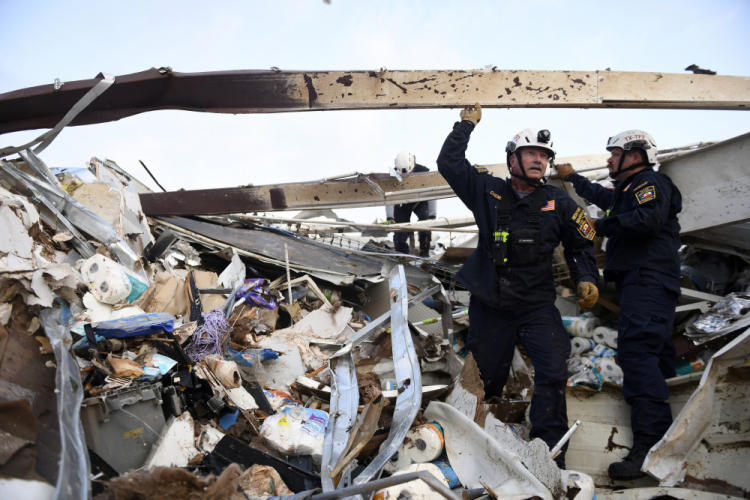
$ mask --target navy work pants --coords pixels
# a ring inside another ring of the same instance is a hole
[[[669,394],[665,379],[676,376],[674,365],[676,353],[671,334],[679,291],[679,283],[661,273],[647,269],[639,269],[620,273],[615,281],[620,305],[620,313],[618,325],[618,360],[624,374],[624,384],[623,391],[626,402],[631,406],[631,425],[634,437],[634,445],[653,445],[661,439],[672,423],[671,409],[667,401]]]
[[[416,214],[419,221],[427,220],[429,213],[428,202],[420,202],[418,203],[408,203],[394,206],[394,219],[395,223],[406,223],[410,222],[412,213]],[[410,232],[395,232],[393,238],[395,251],[402,253],[409,254],[409,247],[408,240]],[[431,231],[419,231],[419,256],[429,256],[429,251],[431,239]]]
[[[571,346],[569,336],[562,324],[560,313],[554,305],[523,311],[508,311],[493,309],[472,296],[469,309],[470,327],[466,347],[476,360],[485,389],[485,398],[502,395],[502,391],[508,379],[517,339],[533,362],[534,370],[534,389],[529,416],[532,426],[530,437],[542,439],[552,449],[568,430],[566,402],[567,370],[566,361],[570,354]],[[563,469],[566,444],[556,461]]]

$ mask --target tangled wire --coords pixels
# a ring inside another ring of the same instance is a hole
[[[196,330],[192,337],[192,341],[191,345],[187,347],[186,352],[192,361],[197,362],[207,355],[212,354],[222,354],[222,344],[227,335],[232,329],[225,319],[223,312],[219,309],[215,309],[206,313],[201,313],[205,323]]]

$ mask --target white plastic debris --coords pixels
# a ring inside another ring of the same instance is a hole
[[[235,253],[232,258],[230,265],[218,276],[218,284],[225,288],[231,288],[233,283],[236,285],[240,284],[245,280],[246,272],[245,266],[242,262],[239,255]]]
[[[266,418],[260,430],[260,434],[266,445],[287,456],[312,455],[314,462],[319,464],[322,458],[325,430],[328,423],[328,415],[325,411],[296,407],[286,407],[283,411]]]
[[[535,495],[545,500],[552,500],[553,496],[550,491],[538,478],[522,465],[521,459],[513,452],[503,447],[474,422],[458,410],[447,404],[432,400],[424,413],[425,418],[440,423],[444,431],[446,450],[450,463],[461,483],[468,488],[477,488],[487,484],[499,496],[524,495]]]
[[[189,412],[184,412],[181,416],[170,420],[164,433],[158,445],[153,448],[151,453],[144,465],[146,468],[162,466],[163,467],[186,467],[191,459],[196,456],[199,452],[194,443],[194,422]]]

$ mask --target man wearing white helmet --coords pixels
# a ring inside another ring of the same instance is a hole
[[[606,149],[612,154],[607,161],[611,176],[615,181],[615,190],[608,190],[576,173],[570,165],[559,165],[556,177],[572,183],[577,193],[606,211],[607,218],[591,221],[598,233],[608,237],[606,252],[605,279],[616,284],[620,305],[618,328],[618,361],[624,372],[624,397],[631,406],[631,425],[634,437],[633,446],[624,461],[610,464],[609,475],[612,479],[631,480],[644,475],[641,468],[648,450],[660,440],[672,423],[668,389],[665,380],[675,376],[675,349],[671,336],[676,304],[680,294],[680,264],[678,254],[680,244],[678,214],[681,210],[681,194],[668,176],[652,170],[657,161],[657,146],[653,137],[641,130],[629,130],[609,138]]]
[[[494,178],[485,167],[471,165],[465,157],[470,135],[481,119],[481,106],[461,111],[462,121],[456,125],[446,140],[437,161],[439,170],[458,196],[473,213],[479,230],[479,244],[455,278],[472,293],[469,310],[470,328],[466,346],[476,362],[485,386],[485,397],[501,396],[508,378],[517,340],[521,343],[534,365],[534,391],[529,416],[532,424],[531,437],[543,439],[552,449],[568,430],[565,391],[567,383],[567,359],[572,347],[555,302],[556,294],[552,268],[552,254],[562,241],[572,281],[578,286],[581,307],[590,308],[597,301],[598,293],[595,283],[598,273],[593,253],[594,232],[587,222],[584,211],[563,191],[543,184],[548,163],[556,155],[550,131],[526,129],[513,137],[505,147],[511,179]],[[565,447],[555,461],[564,469]]]
[[[410,222],[412,213],[416,215],[419,221],[436,219],[437,200],[386,206],[386,219],[385,224]],[[395,172],[391,171],[400,180],[402,175],[414,172],[428,172],[429,168],[416,163],[415,155],[407,151],[400,151],[395,160]],[[393,237],[395,250],[401,253],[409,253],[408,237],[410,233],[406,232],[396,232]],[[431,231],[419,231],[419,255],[427,257],[429,253],[431,238]]]

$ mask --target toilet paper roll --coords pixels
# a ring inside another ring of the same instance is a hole
[[[592,339],[580,337],[572,337],[571,340],[571,355],[580,354],[584,353],[593,349],[597,345]]]
[[[385,465],[384,467],[385,471],[391,474],[398,471],[403,469],[408,466],[412,464],[409,454],[404,445],[403,444]],[[382,452],[385,444],[384,442],[380,450]]]
[[[442,428],[438,423],[430,423],[410,430],[407,434],[405,441],[409,443],[407,450],[413,463],[425,463],[430,462],[438,458],[442,453],[444,446],[444,438]]]
[[[592,338],[595,328],[601,325],[601,321],[597,318],[578,317],[570,316],[562,316],[563,324],[569,334],[579,337]]]
[[[219,382],[226,388],[239,388],[241,385],[241,376],[235,362],[231,361],[227,361],[215,355],[209,355],[204,358],[209,368],[214,374]]]
[[[609,327],[601,326],[596,328],[593,333],[593,337],[594,341],[598,343],[617,350],[617,342],[618,334],[617,330]]]
[[[624,376],[622,369],[611,359],[607,358],[599,358],[598,363],[597,370],[604,380],[613,383],[621,383]]]

